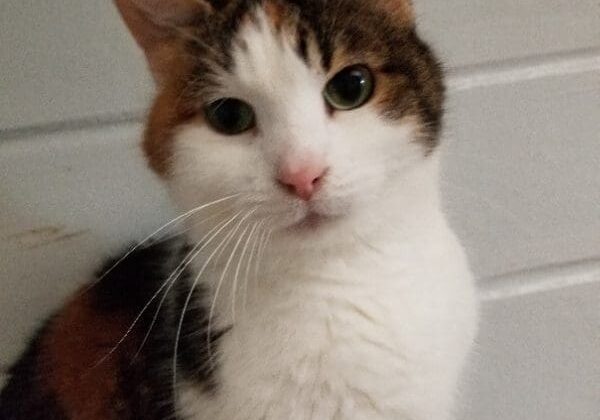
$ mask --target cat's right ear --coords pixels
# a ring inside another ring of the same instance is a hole
[[[124,20],[133,36],[146,55],[150,69],[157,83],[161,83],[168,72],[172,71],[173,49],[177,39],[176,35],[177,29],[190,23],[199,14],[204,13],[211,8],[202,0],[114,0]]]

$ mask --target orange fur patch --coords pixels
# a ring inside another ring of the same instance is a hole
[[[98,313],[91,305],[89,295],[82,292],[77,295],[52,322],[42,341],[39,364],[41,380],[47,389],[53,394],[69,418],[92,420],[117,420],[120,399],[118,383],[119,377],[119,363],[125,357],[132,357],[138,337],[133,336],[122,343],[116,352],[98,364],[121,338],[131,322],[130,317],[120,314],[108,314]]]
[[[144,137],[143,148],[151,168],[161,176],[166,177],[168,176],[172,153],[174,129],[184,122],[194,118],[201,120],[203,114],[195,110],[186,109],[185,105],[181,100],[181,92],[183,87],[178,86],[178,82],[172,82],[171,86],[165,86],[159,94],[154,103],[150,112]]]

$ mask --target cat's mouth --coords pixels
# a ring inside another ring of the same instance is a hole
[[[313,210],[309,210],[305,216],[297,222],[290,227],[294,230],[307,231],[313,231],[321,228],[325,225],[332,223],[337,217],[323,214]]]

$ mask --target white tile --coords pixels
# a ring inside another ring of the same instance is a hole
[[[137,146],[139,126],[130,126],[117,129],[92,130],[64,133],[36,138],[0,142],[0,239],[0,277],[3,291],[0,295],[0,365],[6,365],[22,349],[26,339],[64,298],[83,282],[88,281],[100,262],[118,249],[136,240],[140,240],[166,221],[168,209],[163,191],[157,181],[146,168]]]
[[[597,420],[600,412],[600,315],[599,309],[600,283],[488,303],[484,307],[484,318],[475,361],[471,367],[469,383],[465,396],[466,414],[460,417],[469,420],[498,420],[502,419],[519,420]]]
[[[505,0],[501,1],[485,0],[413,0],[418,12],[421,31],[424,35],[446,59],[447,63],[452,66],[461,66],[486,62],[513,59],[526,56],[565,52],[574,49],[581,49],[600,46],[600,6],[596,0]]]
[[[533,267],[600,256],[600,178],[597,171],[600,166],[600,71],[576,75],[548,78],[520,83],[479,88],[454,93],[448,106],[449,114],[444,145],[443,187],[452,221],[464,242],[478,276],[486,277]]]
[[[0,130],[55,122],[66,119],[85,118],[100,115],[117,115],[124,112],[138,112],[145,109],[150,85],[141,54],[127,33],[111,0],[95,1],[65,0],[50,2],[42,2],[34,0],[1,0],[0,5]]]

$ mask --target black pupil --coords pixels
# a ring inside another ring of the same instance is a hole
[[[214,104],[212,112],[215,118],[224,129],[233,130],[239,129],[245,122],[244,106],[241,101],[233,99],[225,99]]]
[[[332,83],[331,88],[342,102],[348,104],[352,104],[361,98],[366,80],[361,70],[354,69],[342,73],[335,77],[331,82]]]

